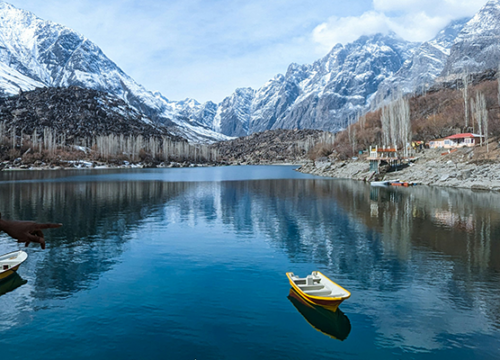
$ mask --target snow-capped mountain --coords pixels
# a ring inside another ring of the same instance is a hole
[[[285,75],[278,75],[256,91],[248,89],[242,97],[240,89],[219,104],[218,113],[225,114],[214,120],[212,128],[227,135],[241,136],[247,128],[247,134],[269,129],[288,128],[310,128],[336,131],[345,126],[348,119],[368,110],[371,105],[375,105],[392,93],[403,94],[429,89],[437,81],[446,80],[446,75],[477,72],[499,67],[500,60],[500,0],[491,0],[472,18],[465,18],[453,21],[436,35],[435,39],[422,43],[411,43],[399,38],[395,34],[364,36],[351,44],[335,46],[328,55],[310,65],[290,65]],[[242,109],[234,108],[243,104]]]
[[[250,89],[239,89],[220,104],[214,120],[213,129],[229,136],[240,136],[271,129],[279,129],[308,128],[335,131],[345,126],[346,119],[365,109],[369,104],[370,98],[377,90],[380,83],[395,74],[406,60],[410,58],[417,44],[403,40],[392,33],[388,35],[379,34],[371,36],[364,36],[352,43],[345,46],[338,44],[323,58],[310,65],[291,64],[285,75],[278,75],[257,91]]]
[[[497,69],[500,64],[500,0],[490,0],[486,4],[463,28],[456,38],[452,47],[445,67],[442,73],[443,77],[461,73],[465,71],[469,73],[482,71],[489,68]]]
[[[171,132],[193,140],[207,139],[218,140],[228,138],[193,121],[187,121],[179,114],[188,107],[191,111],[201,105],[188,102],[182,103],[171,102],[160,94],[150,92],[130,78],[93,43],[88,39],[70,29],[52,22],[42,20],[30,12],[16,8],[9,4],[0,2],[0,88],[4,94],[16,94],[20,90],[31,90],[37,87],[60,87],[75,86],[108,92],[122,99],[155,122],[172,126]]]
[[[302,66],[293,65],[289,68],[285,77],[285,84],[284,91],[287,103],[294,102],[283,113],[278,115],[277,119],[271,128],[313,128],[333,131],[338,130],[344,126],[347,119],[364,110],[370,104],[370,98],[377,90],[380,83],[385,79],[393,75],[412,54],[416,44],[402,39],[393,33],[388,35],[377,34],[372,36],[363,36],[351,44],[335,46],[328,55],[310,66]],[[260,127],[255,130],[260,131]]]

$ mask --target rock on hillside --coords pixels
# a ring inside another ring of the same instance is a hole
[[[211,146],[218,150],[219,158],[224,161],[231,163],[242,163],[253,164],[283,162],[300,162],[306,159],[308,152],[315,144],[323,142],[333,142],[334,137],[331,133],[318,130],[280,130],[269,130],[259,133],[229,141],[219,142]]]
[[[112,134],[129,136],[129,135],[150,137],[167,136],[178,141],[184,141],[179,137],[175,137],[170,134],[166,127],[156,125],[150,120],[120,99],[104,92],[76,87],[67,88],[39,88],[32,91],[22,92],[18,95],[6,98],[0,98],[0,122],[4,124],[9,135],[14,127],[19,137],[22,133],[31,135],[36,130],[39,135],[43,133],[44,128],[50,128],[59,135],[64,135],[68,143],[73,143],[77,139],[91,138],[95,136]]]

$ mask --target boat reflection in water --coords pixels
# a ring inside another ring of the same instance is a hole
[[[16,272],[15,272],[7,278],[6,279],[1,281],[0,284],[0,296],[1,296],[16,289],[21,286],[27,283],[27,280],[22,279],[20,275]]]
[[[333,311],[321,306],[311,304],[307,302],[291,287],[288,298],[296,308],[313,328],[332,338],[343,341],[347,338],[351,330],[351,325],[347,316],[339,309]]]

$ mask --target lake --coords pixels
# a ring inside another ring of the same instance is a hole
[[[0,331],[1,359],[362,359],[491,359],[500,357],[500,194],[429,187],[399,188],[372,188],[364,183],[315,177],[294,172],[290,166],[244,166],[232,167],[168,169],[0,172],[0,210],[3,218],[64,223],[63,228],[46,231],[47,249],[32,245],[26,250],[30,256],[10,283],[0,285]],[[304,276],[316,269],[353,293],[335,313],[305,305],[291,293],[285,273],[289,271]],[[0,254],[24,248],[1,232]]]

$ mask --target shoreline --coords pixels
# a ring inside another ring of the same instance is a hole
[[[231,162],[209,163],[197,163],[185,162],[181,163],[175,162],[154,164],[145,162],[122,164],[117,164],[94,161],[80,161],[76,160],[67,162],[62,165],[46,164],[36,164],[16,166],[11,162],[3,162],[4,168],[0,167],[0,172],[35,171],[79,170],[105,170],[128,169],[154,169],[177,168],[217,167],[230,166],[255,166],[259,165],[266,166],[295,166],[300,167],[305,165],[306,161],[294,162],[285,161],[283,162],[271,162],[249,163]]]
[[[398,179],[402,181],[424,185],[479,190],[500,191],[500,162],[496,159],[473,159],[474,149],[459,149],[454,153],[442,154],[443,149],[433,150],[426,149],[417,155],[414,161],[407,167],[403,169],[380,175],[379,180]],[[364,159],[341,161],[334,161],[326,158],[322,161],[311,162],[300,167],[297,171],[313,175],[370,182],[375,180],[376,172],[370,171],[368,160]]]
[[[292,162],[288,161],[272,162],[230,162],[222,161],[218,163],[163,162],[159,163],[140,162],[136,163],[125,162],[121,164],[84,160],[65,161],[57,165],[44,163],[20,164],[13,162],[6,162],[0,163],[0,172],[68,170],[111,170],[122,169],[187,168],[228,166],[263,165],[297,166],[296,171],[306,174],[339,179],[347,179],[367,182],[374,181],[376,177],[381,180],[386,179],[398,179],[402,181],[424,185],[479,190],[500,191],[500,161],[493,159],[474,159],[473,149],[459,149],[455,152],[443,155],[442,149],[434,150],[427,149],[418,154],[408,167],[400,170],[378,175],[369,169],[368,160],[362,158],[343,161],[326,158],[314,161],[306,160]]]

